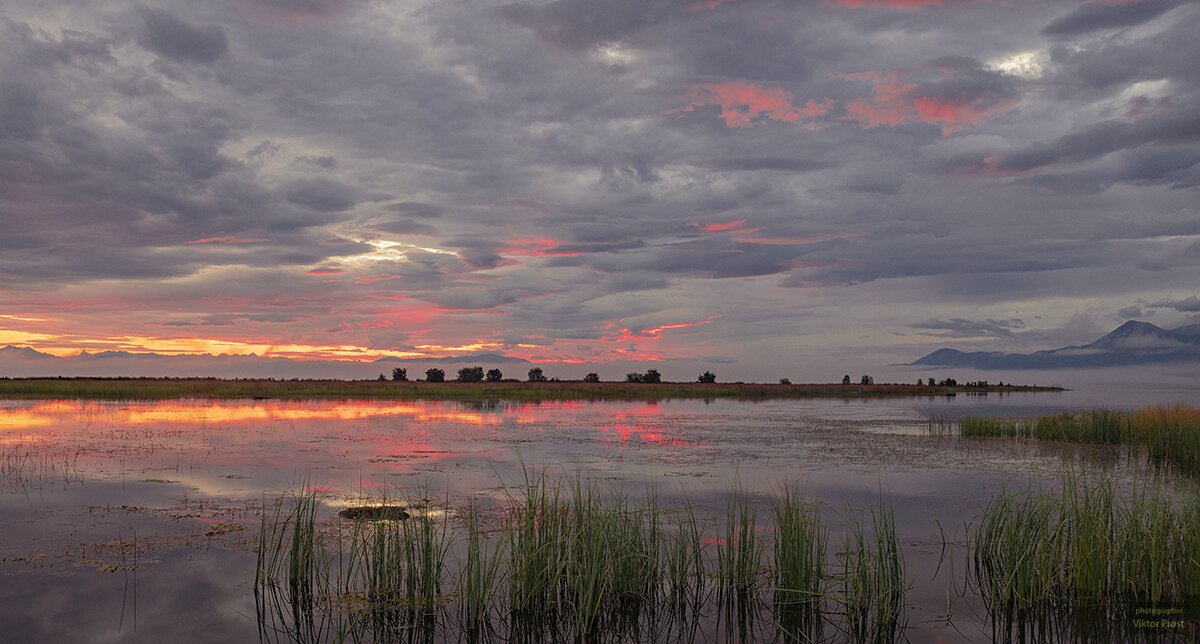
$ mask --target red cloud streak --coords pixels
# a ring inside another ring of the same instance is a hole
[[[241,238],[229,236],[223,236],[219,237],[211,237],[196,239],[184,243],[193,245],[202,244],[223,243],[234,244],[247,244],[264,243],[268,241],[267,239],[257,238]]]
[[[766,87],[746,82],[730,82],[726,83],[707,83],[693,86],[690,91],[690,103],[677,111],[690,112],[699,107],[714,105],[721,107],[721,118],[730,128],[745,128],[753,126],[755,119],[761,116],[775,121],[796,122],[804,118],[811,119],[826,115],[832,106],[829,101],[810,101],[800,108],[793,104],[793,95],[781,88]]]
[[[1012,109],[1020,100],[1015,97],[1002,97],[966,94],[952,97],[938,97],[923,95],[919,83],[901,82],[896,71],[890,71],[885,74],[866,72],[833,74],[835,78],[851,81],[872,82],[872,98],[852,100],[846,103],[846,114],[843,118],[857,123],[863,130],[885,125],[892,127],[908,123],[923,122],[940,124],[943,135],[948,136],[969,126],[980,124],[999,113]]]
[[[902,9],[913,9],[928,6],[944,4],[944,0],[826,0],[825,4],[832,4],[852,8],[875,7],[880,7]]]

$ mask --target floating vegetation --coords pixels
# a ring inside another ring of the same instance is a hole
[[[367,505],[365,506],[355,506],[344,508],[338,512],[338,516],[342,518],[357,521],[396,521],[405,520],[410,517],[408,506],[392,505]]]
[[[1189,476],[1200,477],[1200,409],[1185,405],[1147,407],[1131,412],[1097,410],[1044,416],[1027,419],[1012,419],[977,417],[967,417],[957,421],[957,433],[963,437],[980,438],[1031,438],[1043,440],[1101,444],[1124,444],[1144,449],[1148,457],[1156,466],[1168,468]],[[945,435],[952,426],[945,421],[930,420],[929,432],[934,435]]]
[[[777,637],[790,641],[819,641],[826,630],[862,642],[891,642],[903,637],[905,578],[889,506],[870,513],[869,528],[854,511],[848,514],[846,552],[828,552],[828,529],[815,509],[790,485],[769,501],[771,526],[759,521],[757,498],[738,489],[730,495],[725,521],[705,528],[688,505],[664,509],[654,494],[642,500],[577,479],[568,485],[530,473],[487,531],[480,508],[473,501],[460,516],[436,512],[410,513],[405,520],[365,520],[358,514],[318,520],[322,501],[311,491],[287,496],[266,508],[259,545],[255,588],[263,639],[301,641],[370,641],[404,639],[479,641],[494,638],[526,641],[685,640],[704,636],[701,629],[729,617],[729,636],[739,639]],[[402,507],[386,499],[357,507]],[[832,564],[841,556],[840,571]]]

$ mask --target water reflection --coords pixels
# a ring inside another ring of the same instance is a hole
[[[0,603],[82,601],[83,589],[109,594],[113,628],[119,624],[121,588],[83,563],[79,544],[112,542],[135,531],[150,552],[139,562],[138,624],[156,634],[179,634],[165,626],[165,599],[201,595],[195,611],[221,613],[234,640],[257,628],[251,564],[262,498],[307,485],[328,496],[321,510],[331,513],[378,489],[408,500],[421,489],[452,501],[451,514],[476,501],[497,520],[525,468],[548,468],[570,477],[599,481],[631,496],[654,490],[666,506],[691,503],[710,512],[704,528],[711,535],[734,481],[760,493],[797,480],[828,514],[875,506],[882,491],[895,500],[898,531],[913,585],[907,636],[914,640],[988,640],[994,626],[985,607],[970,596],[955,600],[953,624],[947,621],[947,595],[955,593],[953,564],[938,571],[942,559],[963,561],[966,544],[941,541],[978,516],[983,501],[1006,485],[1057,480],[1063,467],[1105,471],[1130,480],[1139,473],[1119,450],[1068,445],[969,441],[927,435],[928,416],[1054,408],[1055,398],[959,397],[955,400],[577,401],[319,401],[191,400],[154,402],[0,401],[0,577]],[[268,639],[291,641],[360,624],[397,625],[395,615],[360,615],[341,627],[294,609],[290,598],[261,598],[277,620]],[[97,614],[53,612],[60,625],[46,625],[12,609],[0,612],[0,628],[45,640],[73,640]],[[660,621],[650,633],[673,632],[667,639],[720,637],[726,627],[736,640],[741,619],[736,612],[717,621]],[[841,633],[813,631],[827,621],[761,605],[790,632],[836,642]],[[996,627],[995,636],[1033,639],[1059,622],[1018,615]],[[215,524],[237,524],[245,530],[205,536]],[[517,630],[499,632],[504,638],[550,636]],[[766,512],[765,496],[752,497]]]

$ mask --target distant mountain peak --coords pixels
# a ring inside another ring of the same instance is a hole
[[[913,365],[936,366],[954,366],[988,370],[1082,368],[1178,362],[1200,362],[1200,324],[1188,325],[1169,331],[1148,322],[1130,320],[1090,344],[1040,351],[1030,354],[987,352],[964,352],[947,348],[941,348],[915,361]]]
[[[8,345],[0,349],[0,355],[18,356],[25,358],[56,358],[52,355],[38,351],[30,347],[20,347]]]

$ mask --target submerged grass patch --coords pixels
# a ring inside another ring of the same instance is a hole
[[[975,438],[1032,438],[1044,440],[1100,444],[1125,444],[1145,449],[1148,456],[1156,466],[1169,468],[1188,476],[1200,477],[1200,409],[1185,405],[1147,407],[1131,412],[1098,410],[1050,415],[1029,419],[1012,419],[977,417],[966,417],[957,422],[958,435]],[[948,432],[946,422],[930,421],[930,434],[942,435]]]

